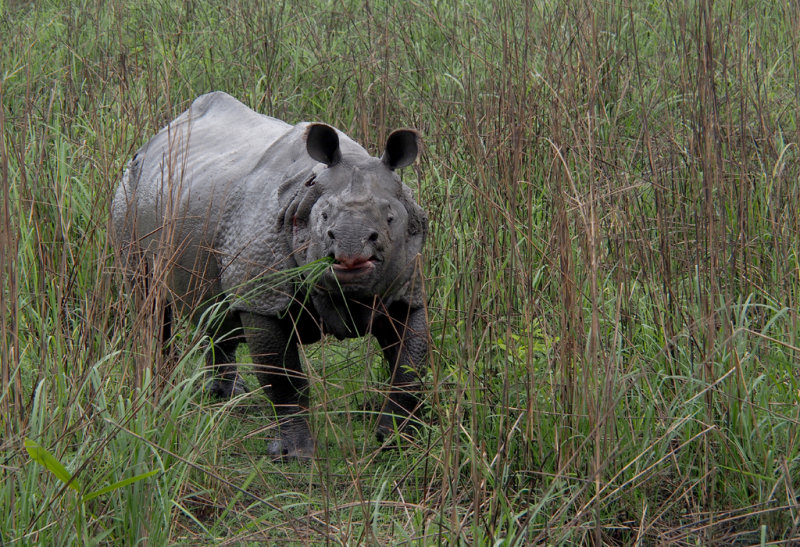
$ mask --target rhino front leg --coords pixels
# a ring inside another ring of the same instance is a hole
[[[312,458],[314,453],[314,442],[308,423],[304,415],[308,410],[308,381],[303,373],[299,358],[296,338],[292,334],[291,328],[277,318],[251,313],[240,313],[246,338],[259,382],[274,406],[277,415],[279,428],[278,437],[268,444],[269,455],[280,458]]]
[[[376,438],[381,442],[395,430],[395,423],[400,430],[409,424],[417,425],[416,413],[420,404],[418,394],[421,386],[420,375],[428,356],[428,348],[429,332],[424,308],[410,309],[404,306],[400,306],[399,312],[380,322],[373,331],[381,346],[389,365],[391,381],[389,396],[380,414]]]

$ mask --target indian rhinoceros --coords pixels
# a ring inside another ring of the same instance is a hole
[[[170,303],[175,310],[197,320],[210,305],[224,300],[230,304],[218,332],[237,330],[243,334],[218,341],[208,355],[214,379],[208,386],[218,396],[228,397],[246,390],[233,364],[238,343],[247,342],[260,384],[275,407],[279,426],[278,437],[268,443],[268,452],[275,457],[312,457],[315,443],[304,415],[308,410],[308,385],[299,360],[298,344],[313,343],[328,333],[340,339],[374,334],[388,362],[392,387],[378,421],[378,440],[408,423],[415,423],[421,370],[428,356],[428,332],[419,257],[427,234],[427,217],[394,171],[416,162],[421,144],[417,131],[402,129],[389,134],[382,157],[376,158],[337,129],[323,123],[290,124],[255,112],[224,92],[205,94],[137,151],[124,172],[112,203],[112,237],[130,279],[142,281],[141,273],[165,269]],[[303,279],[303,265],[327,261],[330,265],[318,278]]]

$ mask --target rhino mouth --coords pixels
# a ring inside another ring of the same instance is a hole
[[[373,256],[371,257],[348,257],[336,258],[332,266],[333,272],[339,282],[346,282],[358,280],[370,274],[375,270],[378,259]]]

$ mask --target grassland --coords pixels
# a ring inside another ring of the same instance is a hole
[[[0,544],[236,544],[292,540],[295,544],[777,545],[800,541],[800,213],[800,9],[796,2],[475,1],[457,2],[190,1],[0,2]],[[179,359],[167,367],[156,341],[157,317],[134,306],[116,271],[107,236],[109,198],[127,160],[144,141],[203,92],[225,90],[259,111],[293,122],[318,119],[336,125],[376,153],[392,128],[409,125],[423,132],[426,148],[420,165],[403,173],[432,221],[425,259],[433,350],[426,378],[428,426],[414,444],[381,453],[372,434],[384,376],[373,343],[325,341],[306,350],[320,455],[313,463],[276,464],[264,456],[270,413],[258,396],[220,405],[197,394],[206,342],[190,325],[178,326]]]

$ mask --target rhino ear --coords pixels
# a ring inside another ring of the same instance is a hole
[[[381,158],[382,161],[389,169],[394,170],[408,166],[415,162],[419,154],[421,146],[421,138],[417,131],[409,129],[402,129],[393,131],[388,137],[385,150]]]
[[[341,153],[339,145],[339,139],[336,130],[332,127],[328,125],[320,123],[309,124],[305,136],[307,153],[314,159],[329,166],[333,166],[341,161]]]

